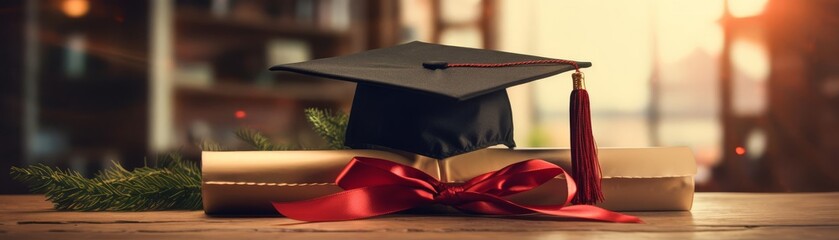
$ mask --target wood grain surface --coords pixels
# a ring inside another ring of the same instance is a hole
[[[633,212],[644,220],[645,224],[625,224],[567,221],[544,216],[500,217],[485,217],[461,215],[394,215],[364,220],[321,223],[306,223],[279,217],[232,217],[222,218],[205,216],[202,211],[114,212],[60,212],[52,210],[49,202],[39,195],[12,195],[0,196],[0,239],[193,239],[197,238],[242,239],[280,238],[285,239],[322,239],[326,238],[365,239],[557,239],[607,238],[628,239],[650,238],[675,239],[839,239],[839,192],[826,193],[696,193],[693,211],[687,212]]]

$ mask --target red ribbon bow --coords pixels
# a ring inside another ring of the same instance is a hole
[[[444,204],[465,212],[495,215],[509,215],[539,213],[556,216],[578,219],[626,223],[641,223],[639,218],[610,211],[592,205],[582,205],[566,206],[573,198],[576,193],[575,181],[561,168],[544,160],[534,159],[516,163],[497,171],[487,173],[473,178],[461,186],[450,186],[415,168],[385,160],[355,156],[339,175],[335,183],[346,191],[308,200],[284,203],[274,202],[275,210],[289,218],[306,221],[335,221],[359,219],[382,215],[431,204]],[[566,174],[568,194],[565,203],[556,205],[522,205],[507,200],[502,197],[530,190],[561,174]]]

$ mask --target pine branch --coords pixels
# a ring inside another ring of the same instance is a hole
[[[49,167],[42,164],[35,164],[24,168],[12,167],[11,174],[12,178],[28,185],[33,192],[44,193],[48,200],[53,202],[56,209],[62,210],[85,211],[134,211],[157,210],[188,209],[193,210],[202,208],[200,191],[201,183],[201,176],[200,171],[196,165],[181,158],[180,154],[168,154],[159,156],[158,161],[155,167],[148,166],[128,171],[120,165],[115,163],[113,168],[102,171],[94,178],[89,179],[82,176],[78,172]]]
[[[288,150],[292,148],[287,146],[274,144],[266,137],[259,132],[251,129],[243,128],[236,131],[235,135],[236,134],[239,139],[245,142],[250,145],[257,150],[262,151]]]
[[[204,140],[197,144],[198,148],[203,151],[225,151],[226,149],[217,143],[209,140]]]
[[[25,167],[11,167],[10,173],[12,178],[29,186],[32,192],[44,194],[57,210],[84,211],[139,211],[184,209],[193,210],[202,208],[201,193],[201,173],[197,165],[182,158],[180,154],[172,153],[159,156],[154,164],[128,171],[115,161],[112,167],[100,172],[93,178],[86,178],[78,172],[51,167],[41,164],[36,164]],[[305,109],[306,117],[313,124],[313,129],[327,141],[331,149],[345,149],[344,139],[348,118],[346,114],[338,113],[334,114],[327,110]],[[235,133],[242,140],[257,150],[287,150],[292,148],[287,146],[274,144],[262,134],[254,130],[242,129]],[[210,141],[204,141],[198,145],[203,151],[221,151],[226,149],[218,144]]]
[[[346,129],[349,117],[345,114],[341,113],[332,113],[331,111],[323,109],[307,108],[309,109],[305,109],[305,113],[308,120],[313,126],[313,130],[328,142],[330,149],[349,149],[344,144]]]

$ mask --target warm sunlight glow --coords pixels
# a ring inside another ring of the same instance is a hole
[[[717,21],[723,14],[723,1],[708,1],[661,1],[656,7],[655,18],[658,29],[656,35],[658,39],[658,51],[660,59],[663,64],[674,63],[683,60],[700,51],[710,55],[717,55],[722,47],[723,32]]]
[[[767,50],[762,46],[752,41],[742,40],[735,40],[732,45],[732,60],[736,71],[740,71],[749,79],[756,81],[764,81],[768,77],[769,71],[769,62]]]
[[[719,116],[718,61],[723,48],[723,29],[720,24],[725,12],[725,0],[674,1],[670,0],[631,1],[613,0],[580,1],[576,0],[538,0],[532,5],[508,0],[503,2],[498,43],[501,50],[561,58],[586,60],[594,63],[594,67],[585,69],[591,100],[594,131],[600,145],[615,146],[689,145],[695,149],[697,164],[708,167],[715,165],[730,148],[721,148],[722,127],[718,120]],[[518,133],[516,140],[527,146],[566,146],[570,143],[567,136],[568,126],[568,107],[569,73],[538,81],[510,92],[511,99],[516,99],[514,109],[528,109],[514,114],[517,129],[527,129]],[[661,113],[656,121],[648,121],[653,107]],[[653,78],[658,82],[658,91],[653,92],[650,83]],[[458,39],[458,43],[468,42]],[[659,102],[653,106],[652,100]]]
[[[65,0],[62,4],[62,10],[66,15],[70,17],[76,18],[86,15],[89,10],[89,2],[86,0]]]
[[[730,12],[732,16],[740,18],[745,17],[749,17],[753,16],[758,15],[763,12],[763,8],[764,10],[767,0],[728,0],[728,7]]]

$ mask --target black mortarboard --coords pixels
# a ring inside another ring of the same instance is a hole
[[[449,46],[419,42],[412,42],[392,47],[372,50],[350,55],[275,66],[270,70],[283,70],[347,81],[358,82],[351,112],[345,142],[347,146],[354,148],[386,147],[438,158],[444,158],[499,144],[514,148],[512,116],[506,88],[575,69],[570,65],[545,64],[500,68],[459,68],[436,69],[428,64],[455,63],[494,63],[542,60],[546,58],[488,50]],[[579,67],[589,67],[590,63],[579,62]]]
[[[345,144],[352,148],[386,148],[400,150],[435,158],[444,158],[500,144],[514,148],[512,114],[506,88],[568,71],[591,66],[590,62],[578,62],[488,50],[449,46],[419,42],[412,42],[387,48],[377,49],[349,55],[274,66],[269,69],[288,71],[358,83],[345,136]]]

